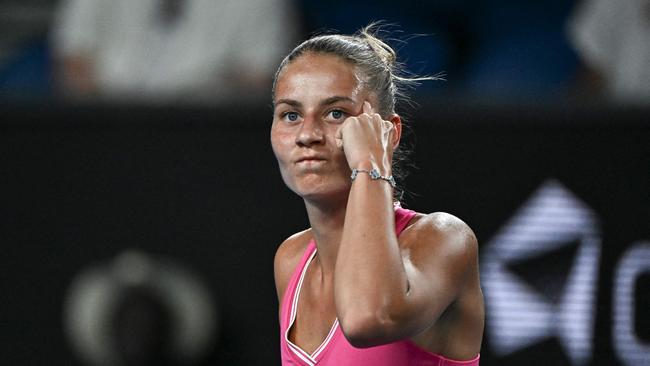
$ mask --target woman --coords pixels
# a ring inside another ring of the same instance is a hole
[[[290,237],[278,249],[275,260],[275,279],[280,305],[282,365],[477,365],[483,329],[483,301],[479,281],[476,238],[468,226],[457,218],[445,213],[422,214],[401,208],[393,199],[395,183],[392,173],[402,132],[402,120],[394,111],[400,85],[416,80],[398,76],[394,51],[366,28],[355,36],[327,35],[314,37],[297,46],[283,61],[276,75],[273,94],[274,108],[271,142],[285,184],[304,200],[311,228]]]

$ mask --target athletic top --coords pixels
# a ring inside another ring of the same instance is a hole
[[[343,334],[336,319],[325,339],[315,351],[310,354],[300,348],[289,340],[289,330],[295,321],[300,291],[307,268],[316,254],[317,248],[313,238],[309,243],[303,256],[290,279],[281,304],[280,322],[281,338],[281,357],[283,366],[292,365],[310,366],[317,365],[325,366],[329,365],[344,366],[350,365],[397,366],[405,365],[418,366],[479,366],[479,355],[474,359],[466,361],[458,361],[449,359],[422,349],[411,340],[407,339],[369,348],[356,348],[349,343]],[[396,231],[399,235],[415,215],[414,211],[404,209],[396,205],[395,213]]]

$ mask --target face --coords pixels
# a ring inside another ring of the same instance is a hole
[[[365,99],[374,104],[375,98],[364,90],[363,85],[355,73],[355,67],[337,56],[322,54],[307,53],[294,60],[283,69],[276,82],[273,122],[271,132],[271,142],[285,184],[298,195],[306,199],[346,197],[351,185],[350,172],[343,150],[337,147],[335,140],[335,134],[347,117],[360,114]]]

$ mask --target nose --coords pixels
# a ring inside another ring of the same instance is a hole
[[[306,146],[306,147],[322,143],[324,140],[324,136],[322,127],[320,121],[315,118],[310,117],[306,117],[303,121],[296,137],[296,144],[300,146]]]

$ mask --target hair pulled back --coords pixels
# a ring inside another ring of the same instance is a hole
[[[396,104],[400,101],[409,101],[404,91],[415,87],[421,81],[439,79],[435,76],[415,77],[407,73],[402,64],[398,62],[396,52],[386,43],[379,38],[380,23],[372,23],[352,35],[328,34],[315,36],[301,43],[288,54],[281,63],[275,75],[273,87],[273,93],[279,76],[286,66],[299,57],[307,53],[319,53],[335,55],[347,61],[356,66],[358,75],[365,84],[366,89],[375,94],[378,99],[378,113],[385,117],[395,112]]]

